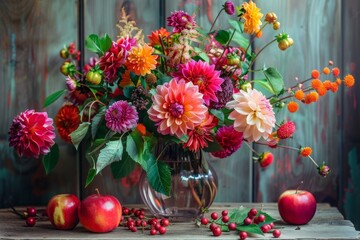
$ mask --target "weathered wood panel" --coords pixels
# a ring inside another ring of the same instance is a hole
[[[281,143],[295,147],[304,146],[311,146],[313,150],[312,157],[320,164],[324,161],[331,167],[332,172],[326,179],[319,176],[316,169],[308,158],[298,158],[298,152],[286,149],[274,149],[275,162],[265,170],[256,165],[256,180],[254,184],[257,202],[275,201],[284,189],[296,188],[300,182],[305,181],[301,188],[312,191],[319,202],[329,202],[336,205],[338,198],[338,181],[340,172],[339,163],[341,156],[341,93],[328,92],[325,96],[320,98],[318,102],[309,105],[301,104],[298,112],[294,114],[289,113],[285,110],[278,117],[278,123],[285,119],[294,121],[297,127],[296,135],[291,139]],[[280,32],[285,31],[295,40],[295,45],[282,53],[275,44],[263,52],[255,68],[261,68],[264,61],[267,66],[274,66],[282,73],[288,87],[295,85],[297,76],[301,81],[309,78],[312,69],[321,69],[327,65],[329,60],[333,60],[336,66],[341,67],[342,60],[341,55],[341,1],[298,1],[294,0],[284,1],[272,1],[258,2],[264,13],[271,11],[275,11],[281,24]],[[260,48],[276,34],[272,30],[265,30],[262,38],[255,41],[255,47]],[[263,148],[257,148],[260,152],[266,150]]]
[[[339,203],[340,209],[344,212],[346,217],[352,221],[357,229],[360,230],[360,218],[358,212],[360,212],[360,181],[359,177],[360,165],[360,136],[359,131],[360,113],[359,109],[360,91],[359,77],[360,75],[360,51],[359,47],[360,35],[359,31],[357,30],[360,23],[360,1],[354,0],[349,1],[342,1],[342,10],[343,28],[342,37],[343,43],[342,47],[343,55],[343,69],[357,77],[357,82],[355,87],[344,92],[342,106],[343,112],[342,116],[343,122],[342,127],[343,141],[343,153],[338,166],[342,170],[343,174],[340,180],[340,188]]]
[[[0,36],[1,40],[0,55],[1,62],[0,75],[1,82],[0,95],[0,108],[2,115],[0,122],[0,207],[5,207],[9,201],[15,204],[41,204],[46,203],[51,195],[61,192],[77,192],[76,163],[75,153],[59,141],[61,150],[61,160],[54,172],[46,176],[40,160],[18,158],[8,146],[7,135],[13,117],[26,109],[31,108],[42,110],[43,101],[47,95],[64,86],[64,78],[59,71],[59,67],[62,63],[58,53],[64,43],[77,40],[76,0],[70,1],[55,0],[51,1],[39,0],[1,0],[0,5]],[[49,116],[54,117],[61,101],[48,108]]]

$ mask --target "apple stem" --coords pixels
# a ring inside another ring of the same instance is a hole
[[[100,196],[100,193],[98,188],[95,188],[95,192]]]
[[[303,181],[301,181],[296,190],[295,194],[297,194],[298,191],[300,187],[303,183]]]

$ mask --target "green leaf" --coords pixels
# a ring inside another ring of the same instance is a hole
[[[214,109],[212,109],[210,110],[211,114],[212,114],[219,119],[220,122],[223,123],[225,118],[224,113],[222,111]]]
[[[240,33],[242,32],[242,22],[229,18],[228,21],[229,25]]]
[[[64,89],[57,91],[48,96],[45,100],[43,106],[43,108],[45,108],[57,100],[64,94],[66,90]]]
[[[170,76],[163,74],[161,74],[158,79],[157,81],[158,85],[162,85],[166,83],[167,82],[169,82],[172,78]]]
[[[270,83],[267,79],[255,79],[257,80],[253,80],[254,84],[255,84],[255,88],[259,90],[257,86],[259,86],[265,89],[270,92],[270,93],[275,94],[275,92]]]
[[[269,83],[275,94],[279,94],[284,88],[284,83],[283,79],[281,75],[277,70],[278,69],[272,68],[270,67],[263,71],[266,78],[269,82]]]
[[[216,35],[215,38],[220,44],[224,45],[229,41],[230,37],[230,33],[228,31],[224,30],[219,30]]]
[[[202,61],[209,62],[210,60],[208,56],[201,48],[195,47],[194,49],[195,51],[201,59]]]
[[[73,144],[77,150],[79,145],[86,135],[87,132],[89,128],[90,124],[89,122],[82,122],[77,129],[69,135]]]
[[[218,151],[223,150],[223,148],[215,138],[213,138],[213,142],[209,141],[207,142],[208,144],[209,145],[202,150],[205,152],[214,152]]]
[[[133,86],[125,86],[125,88],[123,90],[124,95],[126,98],[130,98],[132,93],[135,89],[137,87]]]
[[[100,54],[102,55],[103,53],[100,46],[100,41],[99,36],[95,34],[92,34],[86,38],[85,41],[85,46],[89,51]]]
[[[100,48],[103,53],[107,52],[111,47],[112,45],[112,41],[108,34],[103,34],[105,35],[101,38],[99,44],[100,42]]]
[[[147,178],[152,188],[156,191],[160,193],[164,194],[168,196],[170,195],[171,185],[171,172],[169,166],[165,163],[156,160],[154,156],[151,154],[148,160],[148,163]]]
[[[101,149],[96,164],[96,173],[97,175],[100,171],[113,162],[118,161],[122,159],[123,149],[123,145],[121,140],[116,140],[118,141],[109,141],[103,149]]]
[[[145,171],[147,168],[147,163],[143,156],[144,150],[144,141],[141,136],[137,131],[133,131],[127,136],[126,145],[126,151],[131,158],[136,162],[140,164]]]
[[[241,224],[247,216],[248,212],[249,212],[250,208],[246,208],[241,206],[240,208],[234,209],[229,213],[229,221],[239,223]]]
[[[251,224],[249,225],[237,225],[236,229],[239,231],[244,231],[248,233],[257,234],[264,236],[264,234],[261,230],[259,226],[260,225],[255,224]]]
[[[241,47],[245,49],[247,48],[250,43],[248,38],[247,38],[242,34],[240,32],[236,31],[233,36],[232,41],[236,43]],[[251,46],[248,50],[248,52],[251,51]]]
[[[272,217],[268,214],[266,212],[260,211],[259,211],[258,215],[261,214],[263,214],[266,218],[266,220],[260,224],[259,225],[260,227],[266,224],[269,224],[278,220],[279,219],[276,219]]]
[[[96,169],[93,168],[89,169],[89,170],[86,180],[85,187],[87,187],[93,180],[96,175]]]
[[[134,162],[126,152],[126,150],[123,154],[123,159],[120,161],[116,161],[112,163],[111,164],[111,168],[112,174],[115,179],[122,178],[128,175],[133,171],[136,166],[136,162]]]
[[[106,108],[102,106],[97,114],[93,117],[92,121],[91,130],[92,139],[94,139],[96,135],[99,125],[99,124],[102,120],[105,114],[105,112]]]
[[[49,153],[45,155],[43,155],[42,160],[43,165],[46,173],[47,174],[55,167],[58,162],[59,158],[59,148],[57,144],[55,143],[51,148]]]

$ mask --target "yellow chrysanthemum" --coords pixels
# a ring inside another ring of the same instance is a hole
[[[243,19],[245,20],[244,25],[244,32],[248,33],[249,34],[256,34],[260,29],[261,23],[262,25],[261,19],[263,15],[260,11],[260,10],[253,1],[249,1],[249,3],[244,2],[242,6],[245,11],[245,12],[242,16]]]
[[[126,62],[125,65],[128,69],[129,70],[133,72],[137,75],[139,75],[143,76],[149,73],[156,68],[156,63],[157,56],[153,55],[154,49],[146,44],[142,45],[140,45],[132,48],[130,52]]]

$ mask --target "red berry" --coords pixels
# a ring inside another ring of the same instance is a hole
[[[215,223],[211,223],[209,227],[212,232],[217,226]]]
[[[253,209],[250,209],[248,213],[248,217],[251,219],[253,219],[257,214],[258,213],[256,208],[251,208]]]
[[[160,223],[161,226],[166,227],[168,226],[170,222],[168,221],[170,220],[165,218],[161,220]]]
[[[274,239],[275,238],[279,238],[281,234],[281,231],[277,229],[276,228],[273,232]]]
[[[33,217],[28,217],[26,220],[26,225],[30,227],[33,227],[35,225],[36,221],[37,220]]]
[[[32,207],[28,207],[27,210],[27,216],[30,217],[35,217],[37,212],[36,208]]]
[[[141,214],[137,217],[140,219],[144,219],[146,217],[142,214]]]
[[[249,225],[252,224],[252,219],[248,217],[244,219],[244,223],[245,225]]]
[[[154,228],[157,230],[159,230],[161,226],[160,223],[158,223],[154,225]]]
[[[266,224],[261,227],[261,231],[264,233],[266,233],[271,229],[270,225]]]
[[[156,235],[157,231],[156,229],[151,229],[150,231],[150,235]]]
[[[257,217],[259,222],[265,222],[266,218],[265,215],[261,214]]]
[[[134,215],[138,217],[141,213],[140,210],[136,210],[134,214]]]
[[[135,221],[135,226],[140,226],[141,224],[141,219],[140,221],[139,219]]]
[[[236,223],[235,223],[232,222],[228,224],[228,228],[231,232],[232,231],[236,230]]]
[[[271,229],[274,228],[274,222],[272,222],[268,225],[270,225]]]
[[[147,226],[147,222],[145,221],[141,221],[141,225],[142,227],[146,227]]]
[[[131,227],[135,227],[135,221],[131,219],[132,220],[128,220],[126,226],[127,224],[127,226],[130,230]]]
[[[129,215],[130,214],[130,210],[127,208],[123,208],[123,212],[122,210],[123,214],[124,215]]]
[[[294,132],[295,132],[296,128],[295,124],[293,122],[289,121],[280,126],[277,131],[277,137],[281,139],[285,139],[291,137]]]
[[[159,231],[160,234],[165,234],[166,232],[166,228],[163,226],[161,226],[158,231]]]
[[[132,232],[136,232],[137,230],[138,229],[134,226],[132,227],[130,227],[130,231]]]
[[[228,211],[227,210],[223,210],[222,212],[222,216],[227,216],[228,215]]]
[[[245,240],[248,236],[247,232],[245,232],[241,231],[239,234],[239,236],[241,240]]]
[[[130,210],[132,214],[134,214],[136,210],[137,209],[133,208]]]
[[[211,213],[211,217],[213,220],[217,220],[218,218],[218,214],[216,212],[212,212],[214,213]]]
[[[213,231],[212,230],[214,236],[220,236],[222,233],[221,228],[218,226],[214,228]]]
[[[209,221],[207,218],[203,217],[201,219],[201,224],[203,225],[207,225]]]
[[[222,217],[222,221],[225,223],[229,222],[230,219],[229,216],[225,215],[227,216],[224,216]]]

